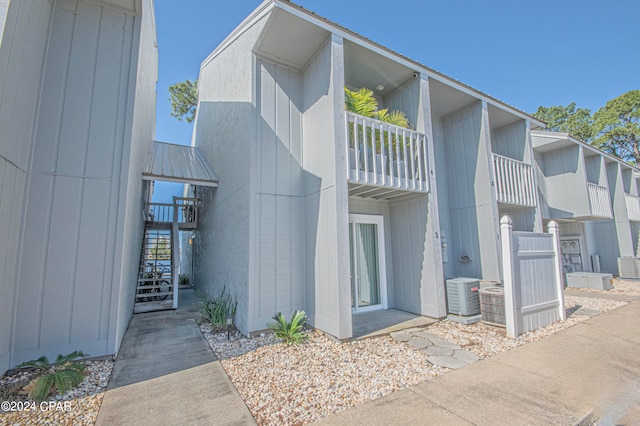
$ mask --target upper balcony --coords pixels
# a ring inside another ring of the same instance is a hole
[[[599,218],[612,218],[613,214],[610,199],[609,191],[607,187],[588,182],[587,185],[589,197],[589,203],[591,211],[591,216]]]
[[[198,216],[198,198],[173,197],[173,203],[148,203],[145,215],[145,220],[151,224],[157,226],[167,226],[175,222],[180,229],[193,229],[197,228]]]
[[[427,151],[425,134],[345,111],[345,122],[347,138],[345,142],[348,161],[347,167],[349,186],[349,195],[356,195],[364,197],[389,198],[399,196],[411,192],[425,193],[429,192]]]
[[[631,194],[625,193],[625,198],[628,217],[629,220],[632,221],[640,222],[640,198]]]
[[[494,178],[497,201],[499,203],[523,207],[535,207],[537,203],[536,200],[536,191],[532,166],[523,162],[493,153],[492,155],[493,161]]]

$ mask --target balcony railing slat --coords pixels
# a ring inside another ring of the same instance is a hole
[[[501,203],[529,207],[536,207],[535,189],[532,166],[523,162],[496,154],[492,154],[493,159],[495,188],[497,201]]]
[[[629,194],[625,194],[625,202],[626,200],[627,213],[629,220],[633,221],[640,222],[640,198],[636,196]]]
[[[591,213],[593,216],[602,217],[612,217],[612,212],[608,188],[604,186],[602,186],[588,182],[587,184]]]
[[[346,111],[345,119],[348,177],[351,182],[396,188],[403,190],[427,192],[429,171],[425,134],[362,116]]]

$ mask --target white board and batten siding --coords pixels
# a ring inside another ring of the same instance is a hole
[[[52,356],[78,349],[96,355],[115,353],[116,347],[116,323],[129,321],[127,316],[119,316],[117,301],[122,271],[122,249],[128,244],[124,235],[129,177],[141,185],[136,168],[129,169],[134,84],[139,38],[136,33],[140,28],[134,15],[94,3],[61,1],[57,3],[53,16],[44,72],[27,202],[15,320],[14,363],[45,355]],[[137,204],[131,214],[142,221]],[[151,137],[152,128],[137,134]],[[154,122],[147,120],[148,129]]]
[[[563,286],[559,254],[559,227],[553,220],[549,225],[549,233],[513,232],[510,217],[506,216],[501,219],[501,233],[503,256],[503,271],[505,295],[505,308],[507,335],[514,338],[523,333],[534,330],[556,321],[565,319]]]
[[[447,240],[450,247],[449,261],[453,266],[454,276],[479,277],[496,280],[500,280],[498,241],[497,207],[493,201],[496,196],[492,193],[495,189],[489,184],[491,180],[490,157],[490,144],[488,140],[488,124],[482,102],[478,102],[442,118],[442,135],[444,143],[448,204],[449,208],[450,230]],[[462,253],[469,253],[471,262],[462,262],[458,260]]]
[[[257,57],[257,93],[258,117],[257,168],[256,191],[253,202],[256,214],[255,225],[254,278],[250,294],[255,307],[254,316],[250,320],[253,330],[263,329],[277,311],[288,317],[295,309],[304,309],[304,242],[305,211],[302,163],[302,74]]]
[[[28,0],[14,1],[0,0],[0,215],[0,325],[0,375],[13,365],[10,361],[11,356],[12,324],[14,312],[14,296],[17,289],[16,273],[19,260],[19,233],[23,219],[23,202],[28,166],[28,158],[32,145],[32,134],[33,124],[36,119],[39,84],[47,38],[48,24],[51,8],[50,2],[38,0]]]

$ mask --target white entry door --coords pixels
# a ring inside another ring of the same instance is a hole
[[[351,214],[349,224],[352,310],[358,312],[387,308],[386,293],[386,275],[384,245],[384,233],[383,216]]]

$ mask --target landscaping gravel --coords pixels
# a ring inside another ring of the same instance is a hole
[[[25,393],[19,393],[20,389],[30,382],[33,378],[37,377],[37,373],[27,370],[18,370],[14,373],[0,378],[0,392],[2,392],[2,401],[8,401],[17,403],[12,408],[21,410],[8,412],[0,409],[0,424],[27,425],[94,425],[97,417],[113,366],[113,362],[108,360],[84,362],[87,368],[87,374],[81,384],[64,395],[51,396],[43,403],[33,402]]]
[[[251,352],[251,339],[241,338],[236,342],[226,342],[226,335],[210,333],[208,339],[214,351],[223,359],[222,365],[259,425],[284,425],[305,424],[326,416],[448,372],[448,368],[433,365],[428,361],[429,352],[413,337],[401,342],[385,336],[341,343],[330,339],[318,332],[312,332],[307,343],[291,347],[279,342],[270,334],[262,335],[255,344],[259,348]],[[514,339],[506,337],[505,329],[480,323],[467,325],[445,320],[424,328],[410,330],[414,336],[421,331],[434,334],[475,354],[482,359],[543,338],[588,319],[592,316],[626,304],[626,302],[589,297],[566,296],[564,302],[569,316],[565,322],[557,322]],[[241,356],[242,348],[247,348],[248,352]],[[591,315],[582,314],[586,308]]]
[[[213,330],[207,323],[199,326],[259,425],[304,424],[443,374],[451,370],[430,363],[428,357],[436,358],[443,355],[439,351],[447,346],[442,340],[437,347],[427,347],[415,337],[436,335],[460,348],[474,353],[482,359],[540,339],[622,305],[627,302],[589,297],[565,296],[565,307],[568,313],[567,321],[554,323],[514,339],[506,338],[505,329],[480,323],[467,325],[445,320],[424,328],[409,330],[413,334],[404,341],[397,341],[387,336],[341,343],[331,339],[317,331],[311,331],[308,343],[295,346],[287,346],[276,339],[272,333],[265,333],[253,338],[247,338],[234,329],[228,341],[226,330]],[[0,424],[38,425],[43,424],[68,425],[94,425],[113,366],[113,361],[90,361],[86,363],[88,373],[81,385],[63,396],[50,397],[48,401],[62,403],[44,411],[38,403],[32,411],[0,412]],[[35,377],[35,372],[20,370],[0,378],[0,399],[24,403],[30,401],[26,395],[17,392]],[[608,291],[582,290],[589,293],[620,294],[640,296],[640,281],[614,280],[614,289]]]
[[[579,288],[569,287],[570,290],[588,293],[603,294],[615,294],[631,296],[640,296],[640,281],[636,280],[626,280],[617,278],[613,280],[613,288],[608,290],[603,290],[584,288]]]
[[[288,346],[283,343],[261,347],[242,356],[223,360],[222,364],[258,424],[289,425],[307,423],[401,389],[442,374],[449,369],[431,365],[424,354],[403,343],[396,343],[388,336],[341,343],[331,339],[316,331],[312,331],[308,343]]]

